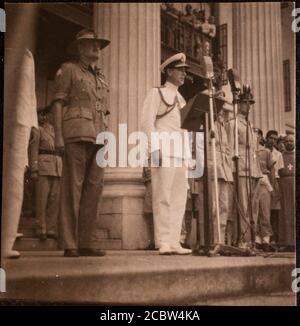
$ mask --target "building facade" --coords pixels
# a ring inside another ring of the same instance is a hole
[[[109,130],[115,134],[117,139],[127,137],[128,153],[133,146],[128,139],[131,132],[140,130],[140,118],[143,101],[147,92],[150,88],[161,84],[159,65],[168,56],[179,51],[185,51],[191,68],[183,95],[188,99],[201,88],[201,68],[192,51],[194,45],[187,43],[196,32],[180,22],[176,15],[185,10],[184,3],[174,3],[175,13],[171,14],[161,7],[161,3],[108,3],[78,4],[49,4],[39,4],[37,23],[39,26],[35,30],[36,87],[38,106],[48,104],[51,97],[54,75],[60,64],[68,58],[64,47],[80,29],[86,27],[94,28],[101,36],[111,41],[110,46],[104,49],[100,64],[110,85],[110,94],[109,99],[110,111]],[[278,3],[206,3],[192,4],[193,8],[204,10],[206,18],[214,15],[217,28],[217,35],[210,45],[212,54],[220,54],[226,69],[233,68],[238,70],[242,83],[251,84],[256,102],[250,116],[254,124],[265,132],[270,129],[276,129],[282,134],[295,130],[295,37],[290,27],[291,21],[285,19],[290,14],[293,4],[284,8]],[[118,153],[117,159],[123,163],[113,168],[106,168],[103,199],[99,206],[99,219],[97,227],[99,231],[99,246],[108,249],[141,249],[147,246],[151,235],[148,224],[143,215],[144,186],[142,182],[142,169],[127,166],[123,153]],[[229,85],[223,75],[224,83],[223,87],[229,102],[232,98]]]

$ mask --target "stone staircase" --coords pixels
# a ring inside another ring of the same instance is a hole
[[[20,219],[19,232],[23,233],[23,237],[16,240],[14,248],[15,250],[24,251],[52,251],[59,250],[57,241],[53,239],[49,239],[42,241],[36,237],[35,230],[35,219],[30,217],[24,217]],[[118,250],[122,249],[122,243],[121,239],[114,239],[110,237],[109,230],[104,228],[97,228],[97,246],[99,249],[110,250]]]
[[[295,254],[280,254],[270,257],[218,257],[190,256],[159,256],[156,251],[147,251],[139,250],[135,251],[123,250],[118,251],[108,250],[106,257],[86,257],[66,258],[62,257],[62,252],[41,252],[33,251],[22,252],[20,259],[6,261],[5,270],[7,274],[7,280],[6,293],[0,293],[0,299],[23,300],[34,303],[59,303],[125,305],[131,304],[138,305],[234,305],[295,305],[296,294],[292,292],[291,285],[293,281],[292,272],[296,265]]]

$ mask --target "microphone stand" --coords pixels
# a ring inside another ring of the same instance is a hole
[[[241,238],[241,218],[239,210],[240,199],[239,198],[239,153],[238,132],[238,110],[237,106],[239,94],[239,90],[234,90],[233,93],[233,98],[234,120],[234,154],[233,159],[235,166],[235,176],[234,174],[235,184],[236,207],[237,225],[237,247],[240,242]]]
[[[203,126],[204,132],[204,159],[203,182],[203,212],[204,220],[203,218],[204,236],[204,245],[201,244],[201,222],[200,211],[197,217],[197,243],[193,251],[193,255],[198,256],[209,256],[210,244],[210,229],[211,213],[209,197],[210,191],[210,185],[208,173],[208,155],[209,137],[208,133],[209,123],[209,119],[208,114],[206,111],[204,114]]]
[[[219,204],[219,200],[218,179],[217,171],[216,150],[216,143],[215,134],[214,113],[214,107],[213,103],[214,89],[212,82],[212,78],[210,78],[209,97],[209,103],[210,125],[210,131],[211,129],[210,135],[212,147],[213,161],[213,178],[214,184],[215,202],[216,210],[217,228],[218,244],[221,244],[221,234],[220,223]]]
[[[205,191],[203,191],[204,235],[204,246],[201,245],[200,228],[200,214],[198,215],[197,228],[197,244],[193,251],[193,254],[199,256],[207,255],[208,257],[221,256],[249,256],[248,250],[243,249],[222,244],[221,235],[219,201],[218,178],[217,171],[216,148],[214,113],[214,89],[212,81],[213,77],[211,74],[208,78],[209,84],[209,112],[205,112],[204,117],[204,166],[203,183]],[[217,230],[217,238],[216,245],[211,250],[211,223],[213,218],[212,211],[211,199],[210,197],[212,185],[208,169],[208,159],[209,137],[211,141],[213,160],[213,186],[215,205],[215,214]],[[234,101],[235,107],[235,116],[236,122],[235,135],[235,156],[237,159],[236,165],[237,169],[237,177],[236,181],[238,182],[238,137],[237,114],[237,105],[236,107],[239,91],[235,96],[236,100]]]
[[[204,159],[203,182],[203,214],[204,240],[202,245],[201,241],[201,222],[200,211],[197,217],[197,243],[193,251],[193,255],[198,256],[209,256],[210,254],[211,239],[210,232],[211,227],[210,225],[212,218],[210,200],[210,196],[211,184],[208,171],[208,159],[209,137],[209,115],[213,109],[213,101],[212,81],[212,77],[209,78],[205,77],[204,78],[209,81],[209,89],[210,95],[209,99],[210,111],[204,113],[203,125],[204,137]]]
[[[212,84],[212,79],[210,79],[210,86],[209,90],[210,102],[209,100],[210,108],[210,126],[211,132],[210,134],[212,147],[213,161],[213,178],[215,198],[215,215],[217,227],[217,241],[215,246],[213,250],[209,252],[209,257],[222,256],[249,256],[248,250],[246,250],[236,247],[230,245],[226,245],[222,243],[221,235],[219,203],[218,177],[217,172],[216,147],[215,132],[214,113],[213,108],[214,88]],[[239,169],[238,161],[239,157],[238,146],[238,131],[237,104],[238,92],[235,92],[234,97],[235,127],[235,165],[237,173],[236,172],[237,197],[238,195],[238,167]],[[240,233],[240,216],[238,212],[238,221],[239,235]]]
[[[250,208],[249,206],[250,212],[250,230],[252,246],[254,246],[255,242],[255,224],[253,216],[253,211],[252,206],[253,202],[252,183],[251,159],[250,155],[251,153],[249,141],[249,128],[250,130],[249,116],[250,106],[249,99],[247,99],[247,114],[246,118],[247,126],[246,132],[247,132],[246,142],[246,146],[248,153],[247,157],[248,161],[249,169],[249,193],[250,201],[249,199]]]

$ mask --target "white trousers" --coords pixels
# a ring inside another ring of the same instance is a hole
[[[186,177],[186,167],[151,167],[152,189],[152,203],[154,219],[155,245],[159,248],[165,245],[170,245],[171,247],[175,247],[179,246],[182,223],[184,216],[187,197],[188,181]]]

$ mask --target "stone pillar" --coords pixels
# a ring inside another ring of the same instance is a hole
[[[238,70],[242,82],[250,84],[252,88],[256,102],[254,106],[250,117],[256,127],[260,128],[265,132],[270,129],[274,129],[281,133],[284,133],[284,113],[283,90],[283,69],[282,52],[281,29],[281,20],[280,3],[254,2],[256,3],[233,3],[233,66]]]
[[[104,73],[110,85],[110,95],[109,99],[110,113],[109,129],[117,138],[117,149],[119,134],[119,124],[127,124],[127,134],[140,129],[140,117],[143,102],[147,92],[151,87],[160,85],[160,7],[158,3],[96,3],[94,7],[94,28],[102,37],[110,39],[111,43],[103,52],[101,63]],[[103,204],[99,206],[100,213],[99,225],[109,229],[111,238],[122,239],[122,249],[139,249],[147,246],[149,238],[147,223],[143,216],[143,208],[144,186],[141,179],[142,169],[126,167],[106,168]]]

